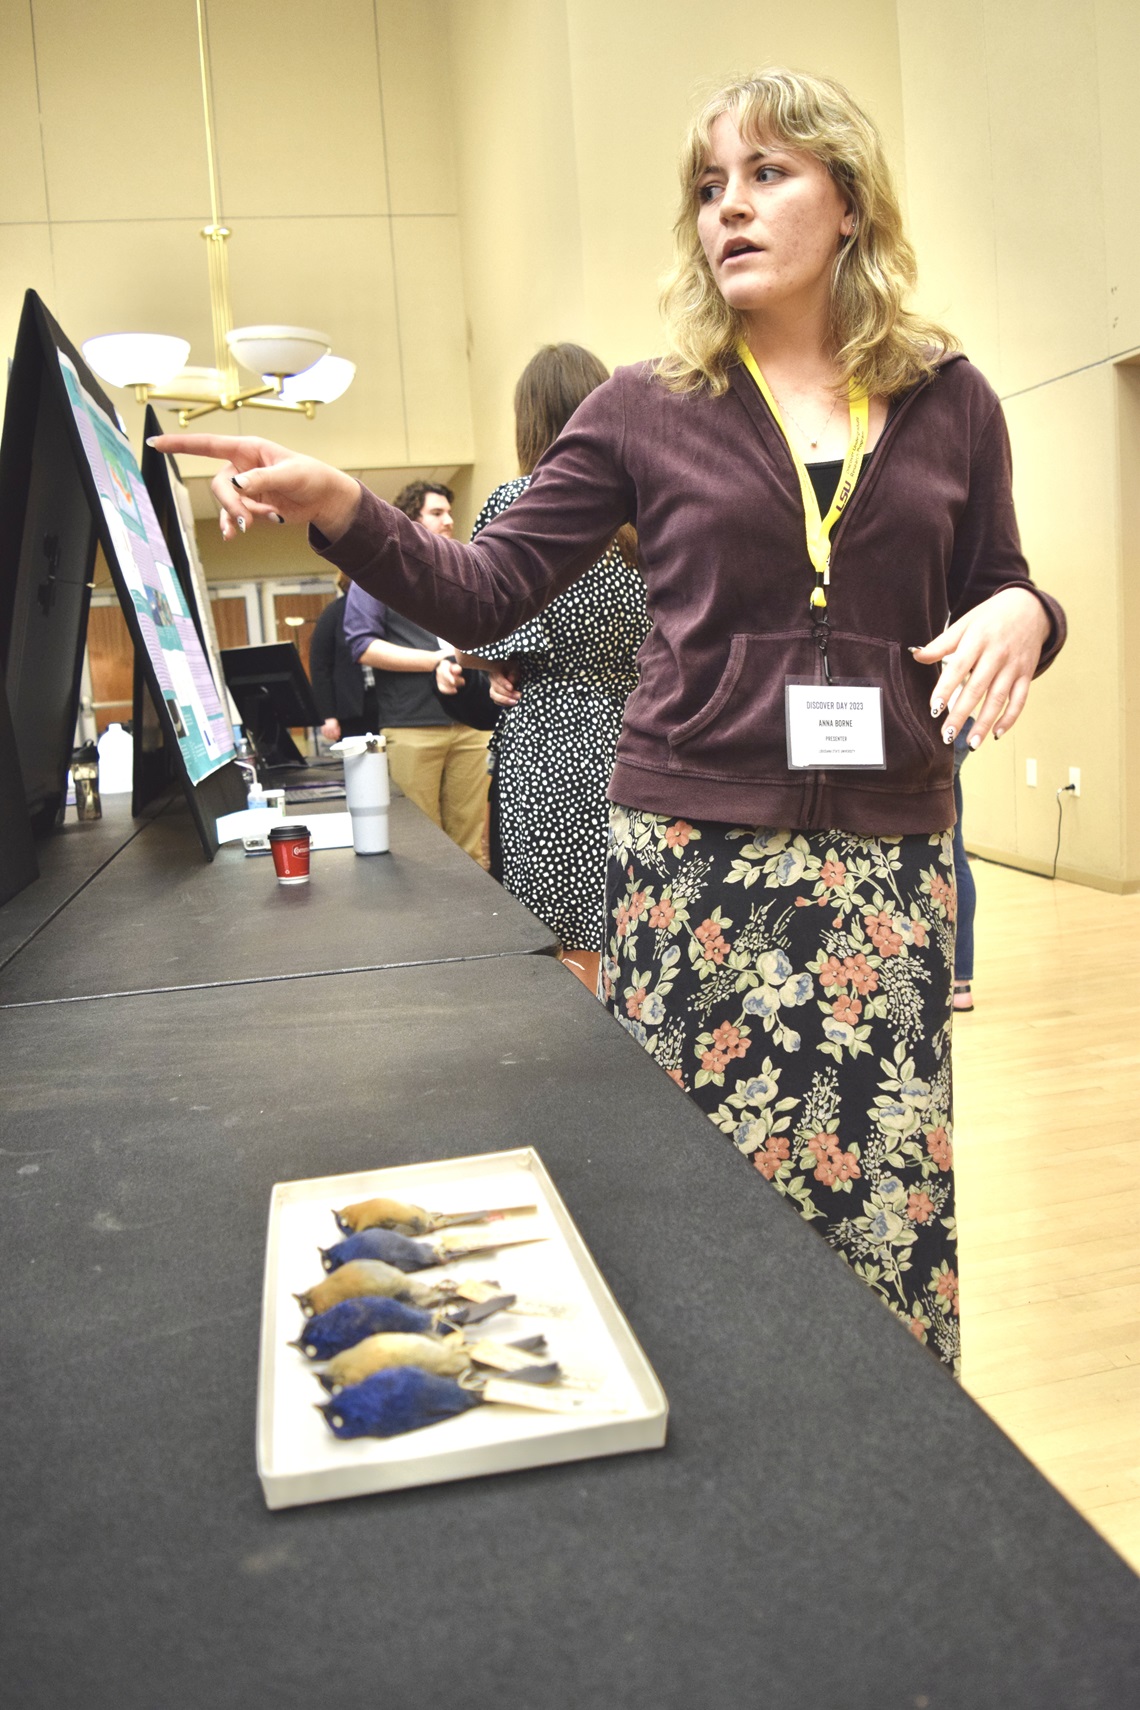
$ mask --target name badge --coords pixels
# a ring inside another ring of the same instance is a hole
[[[822,684],[788,678],[785,689],[788,767],[792,769],[836,769],[840,768],[885,769],[882,699],[882,687],[872,683]]]

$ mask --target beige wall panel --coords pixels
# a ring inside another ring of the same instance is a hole
[[[440,0],[375,0],[390,207],[394,214],[456,214],[457,205],[446,9]]]
[[[48,206],[38,107],[32,13],[30,6],[7,0],[0,8],[0,109],[3,141],[0,150],[0,222],[21,222],[47,219]],[[0,244],[7,240],[0,230]]]
[[[98,334],[127,330],[173,332],[191,340],[190,362],[205,363],[212,361],[205,245],[193,221],[153,221],[58,224],[52,229],[58,300],[48,305],[74,345]]]
[[[54,271],[49,227],[40,224],[6,226],[0,229],[0,358],[6,387],[6,363],[13,353],[26,289],[35,289],[56,318]]]
[[[925,0],[899,0],[898,11],[908,189],[907,224],[920,264],[917,306],[956,335],[969,355],[1000,389],[1001,379],[995,218],[982,0],[950,0],[933,7]]]
[[[1106,253],[1109,296],[1108,311],[1108,338],[1111,352],[1140,347],[1140,224],[1137,187],[1140,183],[1140,124],[1137,113],[1140,90],[1140,4],[1135,0],[1098,0],[1096,8]]]
[[[210,210],[201,104],[195,10],[187,0],[101,0],[96,4],[77,4],[75,0],[30,0],[34,19],[49,203],[53,220],[192,218],[203,222]]]
[[[989,739],[980,750],[966,762],[962,776],[964,837],[968,848],[983,847],[986,851],[997,850],[1015,854],[1018,848],[1018,798],[1015,775],[1017,762],[1013,737],[1009,736],[995,744]]]
[[[452,0],[447,6],[461,216],[460,220],[473,412],[477,433],[470,507],[456,519],[465,528],[493,486],[516,473],[512,397],[517,376],[541,343],[569,340],[588,343],[583,310],[577,176],[573,147],[574,125],[564,5],[558,0]]]
[[[677,207],[676,163],[683,130],[702,97],[729,79],[766,65],[783,64],[841,78],[878,122],[900,178],[904,167],[895,0],[870,0],[858,9],[856,28],[846,0],[803,0],[795,7],[745,0],[721,0],[714,6],[695,8],[690,0],[659,0],[654,6],[614,6],[611,0],[567,0],[573,75],[574,112],[589,339],[609,363],[636,361],[660,349],[656,283],[672,256],[671,230]]]
[[[1071,765],[1082,769],[1081,800],[1066,801],[1060,865],[1104,878],[1123,879],[1122,720],[1115,376],[1111,367],[1100,367],[1006,402],[1014,450],[1014,492],[1026,555],[1036,580],[1062,600],[1069,620],[1069,643],[1053,668],[1034,684],[1026,712],[1016,728],[1018,833],[1016,853],[1032,861],[1051,863],[1056,833],[1056,789],[1067,782]],[[1038,759],[1038,789],[1026,787],[1023,761],[1028,755]],[[975,833],[983,844],[997,841],[979,830]],[[1059,479],[1056,462],[1059,451],[1064,463]]]
[[[382,214],[387,211],[377,52],[372,0],[227,0],[211,0],[208,17],[223,212],[226,217]]]
[[[399,321],[399,333],[407,428],[407,463],[466,463],[474,456],[459,231],[456,217],[393,218],[392,233]]]
[[[1018,390],[1108,355],[1098,67],[1094,0],[1036,0],[1030,13],[1003,0],[986,0],[985,20],[990,106],[1003,391]]]

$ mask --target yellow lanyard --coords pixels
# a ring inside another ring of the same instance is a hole
[[[826,517],[822,517],[810,475],[785,426],[776,400],[747,344],[742,339],[737,347],[740,357],[764,398],[787,444],[799,479],[804,507],[807,549],[816,577],[810,600],[813,610],[825,611],[827,604],[826,588],[830,581],[831,533],[848,502],[858,479],[869,430],[869,404],[867,396],[853,380],[848,384],[850,435],[835,495]]]

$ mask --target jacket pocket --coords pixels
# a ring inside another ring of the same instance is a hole
[[[787,782],[788,778],[784,694],[787,677],[823,681],[821,661],[812,630],[806,629],[778,634],[738,634],[733,637],[724,671],[707,705],[669,734],[670,769],[717,777]],[[933,721],[924,720],[919,706],[924,687],[916,678],[909,691],[899,642],[835,631],[830,637],[829,658],[834,679],[876,682],[883,690],[885,773],[869,774],[880,787],[925,788],[940,756]]]

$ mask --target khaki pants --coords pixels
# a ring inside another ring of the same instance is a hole
[[[403,792],[477,862],[484,865],[483,836],[488,787],[487,748],[490,734],[455,722],[444,726],[385,728],[390,775]]]

